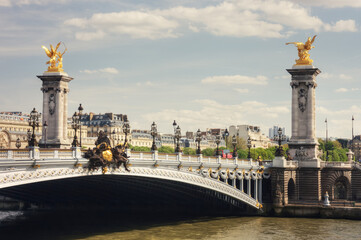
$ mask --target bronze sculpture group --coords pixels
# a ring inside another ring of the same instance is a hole
[[[85,158],[89,159],[88,169],[92,171],[97,169],[101,167],[103,174],[107,172],[109,167],[112,165],[118,168],[123,164],[126,171],[130,171],[127,164],[128,162],[128,157],[125,151],[128,142],[124,142],[124,144],[119,144],[112,148],[109,139],[104,131],[99,131],[98,138],[95,143],[96,147],[91,150],[90,147],[85,154]]]

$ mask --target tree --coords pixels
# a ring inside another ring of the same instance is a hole
[[[237,146],[236,144],[237,149],[247,149],[246,142],[243,138],[238,137],[236,138],[237,140]],[[228,136],[226,141],[226,145],[229,150],[233,151],[232,137],[234,136]]]
[[[212,148],[205,148],[207,149],[203,149],[202,152],[203,156],[214,156],[215,150]]]
[[[149,147],[141,146],[132,146],[130,149],[133,151],[148,152],[152,151],[151,150]]]
[[[183,154],[186,155],[196,155],[196,150],[192,148],[187,147],[183,149]]]
[[[167,146],[160,146],[162,147],[158,148],[158,152],[163,153],[174,153],[174,148]]]

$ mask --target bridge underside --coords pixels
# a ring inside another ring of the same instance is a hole
[[[77,209],[102,209],[116,209],[131,212],[139,211],[144,212],[174,213],[217,214],[217,212],[237,214],[244,213],[251,210],[246,204],[218,192],[189,184],[169,180],[167,181],[155,178],[145,178],[134,176],[110,175],[100,175],[96,176],[87,176],[32,183],[0,189],[0,195],[9,197],[44,208]]]

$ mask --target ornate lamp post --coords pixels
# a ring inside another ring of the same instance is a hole
[[[27,134],[28,147],[30,147],[31,135],[32,135],[30,129],[28,129]]]
[[[157,149],[155,142],[155,138],[157,134],[157,126],[154,121],[151,126],[151,136],[153,137],[153,141],[151,149],[152,151],[156,151]]]
[[[30,116],[28,122],[29,120],[29,126],[31,126],[33,130],[32,131],[31,139],[30,139],[29,143],[29,147],[33,147],[37,146],[37,142],[35,136],[35,127],[39,127],[39,118],[40,114],[37,112],[35,108],[31,111]]]
[[[125,135],[125,142],[124,140],[125,149],[127,149],[128,148],[127,143],[128,139],[127,141],[127,137],[130,132],[130,127],[129,122],[127,116],[125,116],[124,119],[123,128],[123,132]]]
[[[233,150],[233,158],[236,158],[237,156],[237,148],[236,147],[237,143],[237,139],[235,135],[233,135],[232,140],[232,144],[234,149]]]
[[[285,139],[285,135],[282,134],[282,130],[279,126],[278,132],[278,136],[275,136],[274,139],[277,140],[278,140],[278,145],[279,145],[275,155],[280,157],[284,155],[284,153],[282,145],[282,140],[283,142],[286,138]]]
[[[178,125],[175,131],[175,138],[177,143],[176,145],[175,152],[178,153],[180,152],[180,148],[179,143],[181,136],[181,129]]]
[[[81,119],[82,113],[84,109],[83,108],[81,103],[78,108],[79,122],[79,126],[80,130],[79,137],[80,147],[82,147],[82,134],[81,123]]]
[[[79,127],[79,119],[80,121],[78,113],[75,112],[72,117],[72,128],[73,128],[75,133],[74,136],[72,144],[72,147],[76,147],[78,146],[77,135],[77,130]]]
[[[17,138],[16,143],[15,145],[18,150],[21,146],[21,143],[19,138]]]
[[[172,123],[174,131],[174,136],[176,135],[176,131],[177,125],[176,121],[174,119],[173,125]],[[174,149],[176,149],[176,138],[174,137]]]
[[[202,138],[200,129],[198,129],[198,131],[196,133],[196,140],[198,144],[197,152],[195,152],[199,155],[201,154],[200,141],[201,143]]]
[[[221,140],[221,136],[219,135],[217,135],[216,138],[217,149],[216,150],[216,155],[218,158],[219,154],[219,145]]]
[[[227,143],[229,134],[228,129],[226,128],[224,133],[224,137],[226,142],[226,146],[227,148]]]
[[[48,125],[46,121],[45,121],[43,125],[45,133],[44,136],[45,134],[44,144],[45,149],[47,146],[46,147],[47,133],[47,129]]]
[[[249,136],[247,140],[248,154],[248,159],[251,159],[251,151],[250,150],[252,146],[252,144],[250,136]]]

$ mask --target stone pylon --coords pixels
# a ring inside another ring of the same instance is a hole
[[[48,128],[42,128],[42,138],[40,141],[40,147],[55,148],[62,148],[69,147],[70,144],[67,138],[67,123],[68,101],[67,96],[69,91],[68,84],[73,78],[68,76],[65,72],[46,72],[42,75],[36,76],[43,81],[42,87],[41,89],[43,93],[43,106],[42,125],[47,121]]]
[[[318,167],[320,162],[319,158],[318,143],[315,133],[315,89],[317,86],[316,77],[321,71],[317,68],[315,68],[311,65],[296,65],[291,69],[286,69],[292,76],[292,80],[290,84],[292,88],[292,135],[289,144],[289,151],[291,156],[294,160],[298,160],[300,165],[314,167]]]

